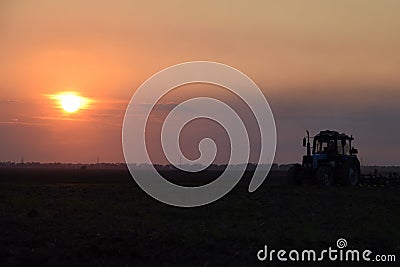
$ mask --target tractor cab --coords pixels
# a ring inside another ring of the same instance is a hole
[[[335,167],[336,164],[342,165],[340,164],[345,160],[347,160],[351,157],[355,157],[354,155],[358,153],[357,149],[352,147],[352,142],[354,138],[343,133],[340,133],[336,131],[325,130],[320,132],[312,138],[313,147],[310,146],[310,139],[308,131],[307,136],[303,140],[303,146],[307,147],[307,154],[303,156],[303,162],[302,167],[306,167],[316,169],[321,165],[327,164],[334,165],[331,167]]]
[[[330,154],[338,156],[349,156],[353,154],[357,154],[358,150],[352,147],[352,142],[354,138],[343,133],[339,133],[335,131],[325,130],[327,131],[322,131],[314,137],[313,144],[313,154]]]

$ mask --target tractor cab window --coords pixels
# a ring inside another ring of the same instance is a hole
[[[323,139],[325,140],[318,140],[318,138],[315,142],[314,154],[315,152],[316,154],[323,153],[336,153],[337,148],[336,144],[336,140],[329,140]]]
[[[315,143],[314,152],[315,154],[324,153],[327,151],[328,147],[328,142],[324,140],[316,140]]]
[[[341,139],[339,142],[338,140],[338,154],[343,155],[350,155],[350,140],[346,139],[344,144],[344,148],[342,145]]]

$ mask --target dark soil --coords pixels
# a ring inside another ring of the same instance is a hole
[[[197,208],[176,208],[161,203],[151,198],[138,187],[125,170],[44,170],[10,169],[0,171],[0,266],[193,266],[288,266],[281,262],[259,262],[255,254],[266,245],[272,249],[326,249],[330,246],[336,248],[336,239],[345,238],[349,248],[362,250],[369,249],[375,254],[394,254],[400,259],[400,187],[342,187],[320,188],[313,186],[290,187],[285,185],[285,172],[272,172],[267,180],[255,193],[248,193],[247,188],[251,174],[247,173],[238,186],[226,196],[212,204]],[[177,183],[193,185],[202,179],[211,181],[219,173],[205,172],[191,181],[177,171],[166,175]],[[315,266],[359,266],[353,262],[336,263],[322,262]],[[386,264],[390,266],[397,266],[398,262]],[[384,266],[380,262],[371,266]],[[304,262],[303,266],[314,266]]]

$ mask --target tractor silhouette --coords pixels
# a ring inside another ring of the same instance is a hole
[[[290,184],[301,184],[310,180],[320,186],[330,186],[337,183],[345,185],[354,186],[358,185],[362,181],[360,163],[357,157],[358,150],[352,146],[353,137],[336,131],[325,130],[320,132],[312,138],[307,129],[307,135],[303,140],[303,145],[307,151],[302,160],[302,164],[293,164],[288,171],[288,180]],[[309,139],[312,139],[312,147]]]

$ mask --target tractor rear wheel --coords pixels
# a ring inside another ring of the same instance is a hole
[[[287,173],[287,180],[289,185],[301,185],[302,182],[300,177],[299,176],[299,172],[300,166],[296,165],[294,165],[290,167]]]
[[[333,171],[331,167],[327,166],[322,166],[317,170],[316,175],[316,182],[318,185],[323,187],[330,186],[333,184]]]
[[[361,180],[361,177],[359,169],[356,163],[352,161],[350,161],[343,164],[341,175],[343,185],[355,186],[359,184]]]

